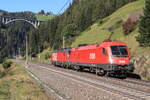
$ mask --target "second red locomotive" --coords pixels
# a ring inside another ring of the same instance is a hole
[[[126,75],[127,72],[132,72],[134,71],[134,67],[131,63],[130,60],[131,56],[129,50],[126,45],[125,43],[113,41],[104,41],[103,43],[91,45],[81,45],[75,48],[68,48],[57,50],[52,54],[51,60],[52,64],[57,65],[55,66],[60,66],[68,68],[72,68],[78,70],[82,70],[87,69],[92,72],[96,72],[96,74],[101,75]]]

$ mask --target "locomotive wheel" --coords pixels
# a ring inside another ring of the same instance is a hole
[[[69,65],[66,65],[66,69],[69,69]]]
[[[121,75],[118,75],[119,78],[124,79],[128,76],[127,75],[126,73],[122,73]]]
[[[74,70],[74,66],[72,64],[70,67],[71,70]]]
[[[124,73],[121,77],[121,79],[126,79],[127,77],[126,73],[125,75]]]
[[[76,70],[76,66],[74,66],[76,65],[72,66],[73,70]]]
[[[74,68],[77,72],[78,71],[80,70],[80,66],[74,66]]]
[[[85,67],[80,66],[80,71],[83,72],[84,68]]]
[[[92,73],[96,72],[94,71],[96,70],[92,67],[90,67],[89,71]]]
[[[68,67],[65,65],[63,65],[63,68],[66,69]]]
[[[102,69],[97,69],[97,75],[102,76],[104,76],[106,73],[107,72]]]

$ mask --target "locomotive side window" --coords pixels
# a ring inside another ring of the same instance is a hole
[[[102,52],[103,54],[107,56],[108,55],[106,49],[104,48],[103,47]]]
[[[68,50],[67,53],[68,56],[72,55],[71,54],[71,50]]]
[[[127,57],[128,56],[128,52],[127,51],[126,46],[111,46],[112,55],[116,57]]]
[[[69,56],[71,54],[71,50],[69,50],[68,52]]]

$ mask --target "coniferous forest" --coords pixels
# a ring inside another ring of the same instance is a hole
[[[0,60],[1,62],[4,57],[11,57],[19,54],[17,53],[20,53],[22,55],[26,54],[25,53],[25,36],[28,35],[28,32],[34,29],[31,25],[23,21],[17,21],[12,23],[11,23],[7,25],[4,25],[1,21],[0,24]],[[30,12],[13,13],[10,13],[3,11],[0,12],[5,16],[8,16],[18,18],[36,19],[34,15]]]
[[[145,15],[141,17],[141,20],[139,26],[139,33],[140,33],[138,37],[137,38],[138,42],[139,40],[140,45],[145,47],[150,46],[150,27],[149,29],[150,23],[150,1],[148,0],[146,0],[145,5],[144,14]]]

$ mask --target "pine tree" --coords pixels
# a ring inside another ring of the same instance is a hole
[[[145,3],[144,16],[141,17],[141,20],[139,26],[139,33],[140,33],[138,37],[137,38],[137,39],[141,46],[145,46],[146,47],[150,46],[150,0],[146,0]]]

